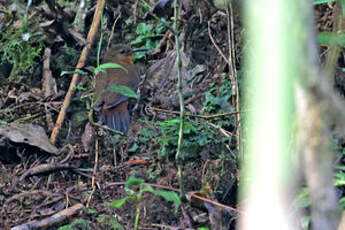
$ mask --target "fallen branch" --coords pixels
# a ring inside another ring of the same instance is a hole
[[[68,218],[74,215],[85,207],[83,205],[79,203],[71,207],[63,210],[57,213],[50,217],[41,220],[35,221],[31,221],[27,223],[13,227],[11,230],[18,230],[35,229],[39,229],[51,227],[51,226],[56,225],[63,222]]]

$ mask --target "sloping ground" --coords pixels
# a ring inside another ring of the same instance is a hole
[[[153,188],[168,191],[178,191],[177,167],[174,159],[177,145],[179,100],[176,89],[177,77],[175,62],[174,35],[164,24],[172,25],[172,1],[158,1],[147,9],[138,1],[109,1],[104,11],[104,49],[114,29],[112,43],[130,43],[137,48],[150,48],[148,52],[140,53],[136,58],[142,74],[138,92],[139,100],[132,102],[132,124],[127,135],[122,137],[102,128],[88,125],[88,114],[92,103],[93,77],[82,76],[56,145],[61,148],[56,157],[46,151],[42,143],[32,146],[33,140],[18,142],[2,137],[1,141],[0,182],[1,229],[44,219],[69,207],[75,207],[76,212],[60,213],[61,221],[54,218],[45,221],[56,221],[55,228],[79,219],[73,229],[119,229],[134,229],[137,203],[131,199],[118,208],[109,207],[110,202],[126,197],[129,191],[125,191],[125,184],[131,176],[141,178]],[[228,64],[221,54],[228,56],[229,51],[227,34],[228,20],[226,11],[217,9],[206,1],[184,0],[180,12],[180,36],[185,98],[185,107],[188,113],[186,120],[183,151],[184,181],[187,197],[175,214],[173,201],[166,201],[162,196],[147,192],[143,194],[141,201],[140,229],[184,229],[210,226],[214,229],[233,229],[238,215],[236,200],[238,178],[236,124],[234,116],[223,114],[235,111]],[[2,62],[0,66],[1,88],[0,97],[0,119],[5,122],[28,123],[42,126],[46,132],[50,134],[69,84],[71,75],[60,76],[60,72],[74,70],[94,13],[95,1],[81,15],[86,18],[74,24],[78,8],[75,4],[63,0],[64,8],[47,1],[34,1],[29,12],[28,33],[35,34],[28,43],[20,43],[23,34],[16,32],[22,25],[26,7],[18,3],[16,13],[7,12],[3,16],[1,42],[5,45],[0,54],[7,57],[12,53],[13,58],[26,51],[31,54],[20,60],[21,66],[13,64],[13,59]],[[237,7],[234,12],[235,61],[240,81],[243,73],[241,68],[243,31]],[[320,30],[331,30],[332,12],[330,7],[322,5],[316,8],[317,24]],[[96,66],[97,48],[94,44],[86,66]],[[11,9],[15,3],[8,5],[0,2],[2,9]],[[141,186],[132,186],[133,191],[138,192]],[[204,202],[203,198],[219,203]]]

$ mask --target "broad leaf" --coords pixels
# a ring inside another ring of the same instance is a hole
[[[61,76],[69,74],[72,74],[77,73],[81,75],[87,75],[87,72],[86,72],[82,70],[78,69],[79,70],[69,71],[62,71],[60,75]]]
[[[119,68],[123,70],[128,73],[128,70],[121,65],[114,63],[104,63],[100,65],[94,69],[94,74],[96,75],[101,71],[105,72],[103,71],[110,68]]]
[[[119,208],[130,198],[127,196],[123,198],[118,200],[115,200],[110,203],[109,204],[110,207],[113,208]]]
[[[313,3],[314,5],[326,3],[336,1],[334,0],[315,0]]]
[[[125,188],[128,189],[132,186],[135,185],[139,185],[145,182],[144,181],[144,180],[140,178],[137,178],[133,176],[132,176],[126,181]]]
[[[153,193],[162,197],[166,200],[169,201],[173,201],[174,203],[174,210],[176,214],[177,212],[181,202],[179,197],[177,193],[172,191],[156,190]]]
[[[133,90],[126,86],[120,85],[113,85],[108,88],[109,91],[118,93],[122,95],[126,96],[130,98],[138,98],[136,94]]]

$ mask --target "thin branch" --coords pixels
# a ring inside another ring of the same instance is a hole
[[[180,110],[180,119],[179,136],[177,146],[176,159],[178,166],[178,177],[180,189],[180,196],[181,198],[185,196],[184,186],[183,181],[183,176],[181,160],[181,152],[183,144],[183,137],[184,115],[185,112],[184,107],[183,87],[182,80],[183,82],[182,73],[182,63],[180,50],[180,46],[178,29],[179,7],[179,2],[180,1],[176,0],[174,2],[174,23],[173,27],[175,38],[176,53],[177,75],[178,77],[177,88],[179,96]]]
[[[208,30],[209,38],[210,38],[213,45],[214,45],[218,52],[222,57],[225,60],[226,64],[227,62],[230,66],[229,61],[225,56],[224,54],[216,43],[211,33],[210,22],[209,20],[208,23]]]

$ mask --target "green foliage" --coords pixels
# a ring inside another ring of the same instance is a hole
[[[220,87],[217,89],[214,82],[210,84],[211,89],[205,93],[205,100],[203,104],[207,112],[212,112],[221,113],[234,111],[229,101],[231,97],[232,93],[231,88],[232,90],[232,86],[228,78],[224,76],[222,79],[222,83]]]
[[[130,147],[132,148],[128,149],[128,152],[133,153],[137,151],[139,147],[140,146],[136,143],[135,143]]]
[[[204,122],[196,121],[192,121],[186,118],[183,132],[184,134],[184,139],[182,151],[182,160],[189,160],[194,159],[200,157],[200,152],[204,149],[209,149],[216,144],[217,148],[212,148],[215,150],[219,150],[220,151],[215,151],[213,156],[219,157],[220,153],[221,154],[227,155],[228,152],[224,149],[220,148],[228,141],[228,138],[221,136],[217,136],[218,132],[215,132],[214,128],[209,124]],[[158,128],[154,129],[144,128],[138,131],[138,143],[146,144],[155,138],[160,145],[160,148],[158,152],[158,156],[167,156],[173,159],[175,156],[177,144],[179,128],[180,118],[175,118],[164,121],[152,123]]]
[[[317,0],[313,1],[313,3],[314,5],[326,3],[333,2],[336,0]]]
[[[296,212],[301,209],[305,209],[310,207],[311,203],[311,201],[309,195],[309,189],[307,188],[302,188],[299,193],[297,197],[295,199],[293,203],[293,210]],[[301,229],[305,230],[309,229],[310,224],[310,220],[311,220],[309,215],[304,215],[306,216],[302,216],[300,220],[300,225]]]
[[[130,88],[126,86],[120,85],[113,85],[109,87],[108,90],[112,92],[115,92],[128,97],[129,98],[138,98],[135,92]]]
[[[174,202],[175,212],[176,214],[177,212],[181,202],[177,193],[176,192],[161,190],[153,190],[152,193],[158,196],[160,196],[164,198],[165,200]]]
[[[28,33],[24,33],[21,29],[16,31],[12,30],[7,30],[3,35],[0,42],[1,50],[3,53],[1,61],[6,61],[13,65],[13,74],[15,75],[26,72],[31,69],[37,65],[35,58],[39,57],[41,52],[43,48],[43,42],[40,37],[42,37],[40,33],[35,33],[31,34],[27,32]]]
[[[71,224],[59,227],[58,230],[81,230],[79,229],[86,230],[91,229],[88,224],[84,219],[78,219],[74,221]]]
[[[122,66],[116,63],[104,63],[102,64],[97,67],[93,69],[92,68],[92,72],[93,72],[95,76],[99,74],[98,73],[102,71],[102,72],[107,73],[106,70],[106,69],[111,68],[119,68],[123,70],[128,73],[128,70],[126,69]]]
[[[136,32],[137,38],[130,43],[135,47],[149,50],[153,50],[158,44],[160,40],[156,38],[163,36],[162,35],[167,29],[166,25],[170,25],[170,22],[163,18],[158,22],[158,24],[154,26],[150,24],[144,23],[140,23],[137,25]],[[146,51],[141,51],[139,52],[135,52],[133,56],[134,56],[134,60],[138,60],[142,59],[146,57]]]
[[[113,217],[110,215],[104,214],[102,214],[97,217],[97,222],[102,228],[103,229],[123,230],[124,229],[120,223]]]
[[[92,215],[97,213],[97,210],[89,208],[87,211],[89,215],[90,213]]]
[[[87,72],[86,72],[82,70],[77,70],[73,71],[62,71],[60,74],[60,76],[68,75],[72,74],[77,73],[81,75],[87,75]]]
[[[187,117],[185,120],[183,132],[184,136],[182,151],[182,160],[189,160],[199,158],[202,152],[208,152],[210,158],[218,158],[224,156],[228,159],[230,157],[229,152],[224,146],[229,143],[229,139],[223,135],[219,135],[219,131],[214,128],[209,122],[198,119],[192,120]],[[165,121],[159,121],[151,124],[157,127],[156,129],[143,128],[138,133],[138,142],[144,144],[155,138],[160,145],[159,156],[168,156],[174,160],[177,146],[180,118],[173,118]],[[217,88],[215,83],[211,84],[210,90],[206,92],[205,100],[203,104],[206,112],[213,113],[221,113],[234,111],[230,103],[231,93],[231,84],[227,77],[224,77],[221,83],[221,86]],[[233,117],[220,117],[218,118],[210,119],[210,122],[226,129],[232,127],[234,122]]]
[[[151,187],[151,186],[144,184],[144,180],[140,178],[137,178],[133,176],[132,176],[126,181],[125,188],[125,189],[127,196],[121,199],[113,201],[114,202],[109,203],[109,207],[114,208],[118,208],[122,207],[124,203],[128,200],[136,201],[135,202],[137,207],[136,208],[135,229],[138,229],[139,222],[140,216],[141,202],[143,195],[144,192],[150,192],[156,195],[163,197],[165,200],[174,202],[175,209],[174,209],[176,214],[180,205],[180,200],[178,196],[175,192],[171,191],[156,190]],[[134,187],[132,186],[139,187],[139,190],[135,190],[131,188]]]
[[[337,34],[330,32],[320,32],[317,38],[319,43],[323,45],[330,45],[328,46],[336,45],[345,46],[345,34],[343,33]]]
[[[145,143],[149,142],[153,138],[157,136],[157,133],[153,130],[146,127],[143,128],[138,131],[139,141],[141,143]]]
[[[296,199],[295,200],[295,206],[297,206],[297,208],[306,208],[310,206],[311,205],[311,201],[309,197],[309,189],[307,188],[303,188],[299,193]]]

